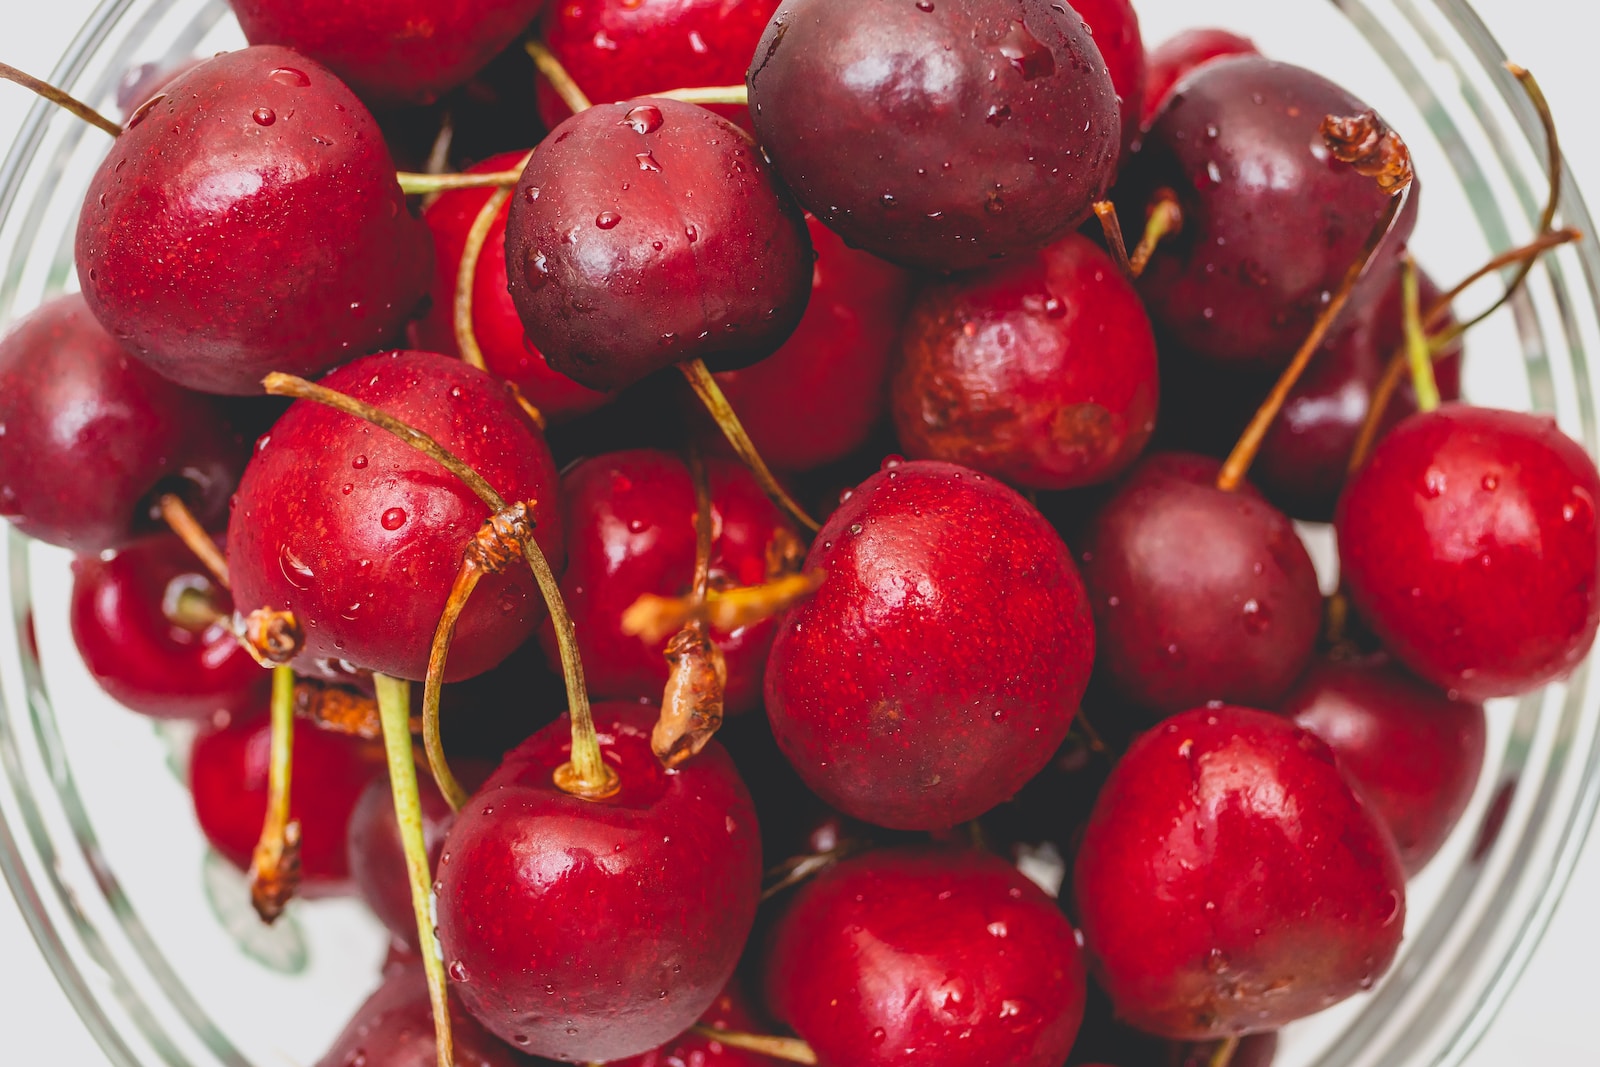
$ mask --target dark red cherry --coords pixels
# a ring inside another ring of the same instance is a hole
[[[1567,675],[1589,651],[1600,619],[1600,542],[1595,511],[1600,495],[1600,474],[1583,447],[1561,432],[1550,417],[1449,403],[1430,413],[1415,415],[1390,432],[1345,489],[1336,518],[1343,579],[1353,605],[1390,652],[1425,681],[1476,700],[1521,693]]]
[[[425,974],[420,963],[405,963],[387,968],[381,986],[363,1003],[331,1047],[318,1062],[316,1067],[436,1067],[438,1061],[434,1025]],[[543,1062],[519,1053],[488,1033],[453,997],[450,1002],[451,1029],[456,1067],[536,1067]]]
[[[541,23],[546,44],[593,103],[611,102],[678,88],[742,84],[758,42],[779,0],[571,0],[550,5]],[[538,107],[547,125],[554,127],[571,113],[548,86],[541,82]],[[736,105],[712,105],[714,111],[743,126],[749,126],[748,108]]]
[[[93,179],[79,217],[75,250],[79,281],[93,313],[117,339],[162,374],[196,390],[236,394],[259,393],[261,377],[274,370],[311,376],[395,339],[428,290],[432,255],[426,229],[408,214],[378,126],[357,98],[325,67],[285,47],[257,46],[216,56],[181,75],[132,117]]]
[[[641,1055],[610,1063],[607,1067],[776,1067],[783,1062],[764,1055],[731,1046],[690,1030]],[[736,978],[730,982],[698,1020],[699,1025],[742,1033],[761,1033],[762,1025],[753,1013]]]
[[[521,35],[538,14],[545,0],[255,0],[228,0],[248,40],[255,45],[287,45],[329,67],[368,102],[431,102],[441,93],[465,81]]]
[[[459,814],[446,839],[437,888],[438,929],[452,989],[487,1028],[520,1049],[573,1062],[606,1061],[645,1052],[687,1029],[713,1003],[731,975],[754,919],[761,876],[760,835],[750,797],[725,751],[715,743],[674,771],[665,771],[649,746],[658,708],[652,704],[608,703],[593,708],[604,758],[620,775],[621,792],[598,801],[561,793],[552,782],[553,772],[571,757],[570,724],[564,717],[514,750]]]
[[[385,774],[374,778],[362,792],[350,816],[347,843],[348,866],[356,891],[388,930],[397,949],[414,954],[417,929],[390,782]],[[419,769],[418,776],[421,819],[430,867],[436,869],[444,837],[455,815],[425,769]]]
[[[1382,654],[1358,658],[1318,658],[1276,710],[1331,745],[1345,774],[1391,831],[1408,875],[1417,874],[1442,845],[1472,797],[1483,763],[1486,741],[1486,722],[1482,704],[1449,696],[1421,683]]]
[[[908,274],[868,253],[852,249],[811,215],[806,221],[816,255],[810,301],[794,333],[773,355],[752,367],[717,374],[717,380],[765,461],[776,470],[805,471],[839,460],[864,444],[887,411],[887,386],[891,353],[911,294]]]
[[[552,368],[528,339],[509,293],[504,250],[509,202],[497,215],[482,248],[473,284],[473,333],[483,353],[485,367],[498,376],[513,382],[549,421],[559,421],[595,409],[608,401],[609,396],[585,388]],[[457,277],[469,230],[493,189],[468,189],[443,192],[423,213],[435,243],[435,274],[432,301],[427,315],[414,324],[412,336],[418,348],[459,356],[453,321]],[[493,156],[468,169],[468,173],[491,173],[515,168],[526,152],[509,152]]]
[[[1137,464],[1090,521],[1075,545],[1096,623],[1098,669],[1115,693],[1147,710],[1164,715],[1209,701],[1252,702],[1270,707],[1288,690],[1309,661],[1321,624],[1322,602],[1314,567],[1290,520],[1251,491],[1224,492],[1214,485],[1220,464],[1197,457],[1164,458],[1172,454],[1157,454]]]
[[[560,584],[575,623],[589,691],[598,698],[649,698],[660,701],[670,669],[663,653],[670,637],[648,643],[622,629],[623,614],[641,595],[686,596],[692,588],[696,550],[696,495],[690,472],[681,457],[660,451],[637,450],[605,454],[570,467],[560,480],[569,564]],[[762,583],[797,569],[805,549],[794,530],[741,463],[712,457],[706,461],[712,513],[710,585],[713,589]],[[730,631],[710,631],[726,660],[725,710],[732,715],[760,707],[763,671],[777,625],[769,619]],[[552,667],[560,663],[550,627],[540,637]]]
[[[820,1067],[898,1067],[910,1064],[936,1064],[942,1067],[1058,1067],[1071,1047],[1084,1012],[1085,978],[1075,931],[1053,901],[1008,863],[985,852],[917,848],[876,851],[840,862],[803,887],[779,923],[765,976],[773,1008],[815,1049]]]
[[[70,615],[73,639],[86,668],[102,688],[125,707],[155,717],[207,720],[219,713],[243,714],[262,707],[272,679],[235,640],[231,626],[233,603],[226,590],[219,588],[190,550],[173,535],[158,535],[102,556],[81,556],[74,560]]]
[[[1123,148],[1125,152],[1140,131],[1141,109],[1146,92],[1147,62],[1138,17],[1131,0],[1074,0],[1071,7],[1082,18],[1105,62],[1112,85],[1117,97],[1122,126]]]
[[[1088,679],[1095,640],[1084,590],[1066,547],[1043,517],[1013,490],[979,473],[944,462],[893,462],[861,484],[824,524],[805,563],[828,574],[819,591],[784,617],[769,658],[765,682],[766,707],[777,742],[808,786],[843,813],[893,829],[939,829],[975,817],[1007,798],[1046,764],[1066,734]]]
[[[1184,347],[1204,357],[1229,364],[1275,370],[1287,362],[1354,261],[1389,204],[1390,194],[1351,167],[1332,158],[1320,130],[1325,116],[1357,116],[1367,105],[1325,78],[1301,68],[1251,55],[1209,62],[1183,81],[1143,137],[1141,151],[1129,161],[1117,200],[1123,219],[1143,219],[1147,200],[1159,186],[1176,191],[1183,214],[1182,233],[1161,242],[1138,284],[1154,321]],[[1386,253],[1367,275],[1350,311],[1382,291],[1392,277],[1398,258]],[[1395,223],[1384,247],[1399,250],[1414,225],[1417,189],[1408,194],[1411,208]]]
[[[1136,740],[1113,771],[1091,815],[1075,865],[1076,904],[1090,958],[1121,1019],[1151,1032],[1187,1041],[1277,1028],[1371,986],[1391,964],[1400,941],[1405,911],[1404,873],[1389,832],[1346,783],[1327,744],[1283,719],[1255,710],[1219,704],[1175,715]]]
[[[1147,74],[1141,108],[1141,123],[1148,125],[1177,83],[1190,72],[1212,60],[1230,56],[1258,54],[1259,50],[1250,39],[1222,29],[1212,28],[1194,28],[1180,32],[1146,53]]]
[[[959,463],[1031,489],[1064,490],[1110,480],[1133,462],[1154,430],[1158,392],[1156,345],[1150,322],[1134,288],[1106,252],[1076,232],[1039,253],[1017,257],[988,271],[960,275],[922,289],[902,331],[891,395],[896,428],[907,455]]]
[[[1110,185],[1121,144],[1121,123],[1107,66],[1082,19],[1063,5],[1040,0],[939,0],[935,3],[862,3],[858,0],[784,0],[759,43],[747,80],[757,137],[803,205],[852,245],[902,264],[933,269],[971,268],[1008,254],[1044,246],[1078,225]]]
[[[263,607],[294,612],[305,632],[304,660],[349,664],[399,677],[423,679],[432,638],[467,544],[490,514],[487,507],[457,478],[398,438],[349,415],[304,399],[296,402],[260,442],[235,496],[228,545],[237,608],[246,613]],[[496,379],[455,359],[424,352],[394,352],[365,357],[329,375],[322,384],[374,405],[433,438],[481,474],[509,502],[535,501],[536,538],[558,574],[563,562],[555,466],[542,436]],[[463,679],[495,665],[526,639],[545,611],[528,568],[515,566],[482,579],[459,622],[445,677]]]
[[[813,256],[802,214],[775,180],[772,169],[744,131],[704,108],[668,99],[644,98],[593,107],[561,124],[535,151],[512,196],[505,247],[510,292],[528,336],[554,369],[593,389],[615,390],[680,361],[700,358],[716,371],[746,366],[771,354],[792,334],[809,298]]]
[[[349,891],[348,832],[355,806],[370,781],[383,775],[383,754],[378,746],[318,728],[305,720],[296,719],[293,731],[293,774],[289,803],[289,817],[301,823],[301,896],[340,894]],[[191,750],[189,773],[194,806],[202,832],[215,850],[241,870],[247,870],[261,832],[267,807],[270,748],[270,720],[259,713],[198,735]]]
[[[204,526],[219,526],[249,450],[214,401],[168,382],[129,355],[98,324],[78,294],[53,299],[13,325],[0,341],[0,516],[28,536],[84,554],[101,553],[164,527],[154,506],[161,493],[176,492]]]

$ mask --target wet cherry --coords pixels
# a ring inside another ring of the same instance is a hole
[[[690,1030],[656,1048],[635,1057],[612,1062],[608,1067],[737,1067],[776,1067],[783,1062],[761,1054],[737,1048]],[[736,978],[718,996],[698,1021],[699,1025],[742,1033],[760,1033],[762,1025],[753,1012]]]
[[[1130,0],[1074,0],[1071,7],[1082,18],[1106,64],[1111,83],[1117,96],[1122,125],[1123,148],[1125,152],[1140,131],[1142,106],[1146,92],[1147,60],[1137,14]]]

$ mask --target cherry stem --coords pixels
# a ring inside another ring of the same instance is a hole
[[[696,506],[695,520],[696,542],[695,566],[691,586],[691,594],[696,604],[703,604],[708,596],[712,534],[711,494],[707,469],[698,448],[691,443],[688,451],[687,462],[695,494]]]
[[[271,700],[267,806],[262,829],[252,857],[251,878],[252,905],[263,922],[270,925],[278,919],[298,887],[300,871],[300,824],[289,819],[290,794],[293,769],[294,671],[286,665],[274,668]]]
[[[37,95],[61,107],[74,115],[114,137],[120,136],[122,127],[85,103],[56,87],[5,63],[0,62],[0,78],[11,81],[31,90]]]
[[[1360,254],[1347,270],[1343,279],[1315,320],[1313,327],[1244,431],[1219,473],[1216,484],[1223,491],[1235,491],[1242,483],[1272,423],[1348,300],[1350,294],[1381,246],[1401,208],[1411,186],[1407,184],[1397,187],[1370,233]]]
[[[1408,254],[1402,258],[1401,269],[1403,320],[1406,346],[1418,411],[1429,412],[1438,408],[1441,400],[1433,369],[1433,362],[1427,337],[1421,323],[1419,283],[1414,259]]]
[[[1114,203],[1108,200],[1101,200],[1093,203],[1093,209],[1100,223],[1110,255],[1128,279],[1132,280],[1137,277],[1129,257],[1123,233]]]
[[[1163,187],[1155,191],[1153,203],[1148,208],[1145,228],[1130,258],[1130,269],[1134,279],[1141,276],[1160,242],[1167,237],[1181,234],[1183,226],[1183,216],[1176,193],[1169,188]]]
[[[410,195],[426,195],[449,191],[489,188],[502,188],[514,186],[521,177],[520,169],[480,173],[451,173],[397,172],[396,177],[403,193]]]
[[[718,104],[748,106],[748,88],[744,83],[735,85],[680,88],[647,94],[654,97],[670,99],[700,105]]]
[[[788,1062],[814,1067],[818,1062],[816,1054],[808,1044],[800,1039],[747,1033],[700,1025],[690,1028],[695,1033],[728,1046],[765,1055]]]
[[[420,797],[410,730],[410,683],[376,672],[373,679],[380,716],[393,803],[405,860],[418,936],[417,946],[426,974],[436,1036],[438,1067],[454,1067],[454,1052],[445,973],[433,923],[432,880],[423,828]]]
[[[510,183],[496,189],[481,207],[468,231],[458,267],[454,294],[452,320],[455,339],[463,361],[481,370],[487,369],[481,348],[476,338],[473,317],[473,303],[477,270],[483,249],[500,211],[511,195],[511,189],[534,154],[530,151],[522,159]]]
[[[230,575],[227,561],[209,534],[194,516],[183,500],[175,494],[167,493],[160,497],[157,505],[161,517],[178,537],[206,567],[223,589],[230,588]]]
[[[1240,1044],[1240,1038],[1236,1035],[1231,1035],[1220,1042],[1208,1060],[1207,1067],[1228,1067],[1235,1055]]]
[[[769,498],[801,526],[813,533],[820,531],[820,525],[794,501],[778,482],[763,460],[713,376],[701,359],[694,359],[676,365],[719,427],[739,458],[751,471]]]
[[[469,550],[462,560],[433,637],[425,679],[422,714],[423,740],[430,771],[443,796],[453,811],[459,811],[467,802],[468,794],[450,770],[441,737],[439,712],[444,670],[459,619],[484,572],[478,565]]]
[[[1082,731],[1089,749],[1093,752],[1110,758],[1109,749],[1088,717],[1080,706],[1074,720]]]
[[[195,630],[214,625],[231,626],[231,619],[218,611],[212,596],[200,588],[184,588],[171,603],[163,604],[163,615],[171,622],[183,628]]]
[[[311,722],[321,729],[364,740],[378,740],[381,736],[381,723],[375,701],[363,694],[341,687],[302,679],[297,683],[294,694],[295,713],[298,717]]]
[[[772,617],[815,592],[827,576],[823,570],[784,575],[763,584],[708,591],[702,601],[693,597],[667,597],[648,593],[642,594],[623,613],[621,625],[623,632],[653,644],[691,623],[700,622],[726,632]]]
[[[571,111],[575,114],[590,109],[592,103],[570,74],[543,42],[531,39],[525,45],[526,52],[534,62],[538,70],[550,83],[552,87]]]

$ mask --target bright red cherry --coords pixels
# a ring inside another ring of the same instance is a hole
[[[607,1067],[778,1067],[783,1061],[731,1046],[691,1030],[641,1055],[610,1063]],[[743,1033],[760,1033],[763,1027],[752,1011],[736,979],[731,981],[698,1021],[699,1025]]]
[[[1180,32],[1146,53],[1147,75],[1141,107],[1141,122],[1148,126],[1177,82],[1193,70],[1212,60],[1235,55],[1259,54],[1259,50],[1250,39],[1225,30],[1212,28],[1196,28]]]
[[[351,814],[347,838],[348,867],[357,892],[389,931],[393,942],[398,949],[414,954],[417,928],[392,792],[387,776],[377,776],[361,794]],[[430,867],[436,868],[444,837],[455,815],[425,770],[419,770],[418,778],[421,818]],[[452,770],[459,774],[464,768],[452,765]]]

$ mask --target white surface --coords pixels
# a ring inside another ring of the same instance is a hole
[[[1595,957],[1600,945],[1600,840],[1590,844],[1551,928],[1523,980],[1482,1044],[1468,1062],[1470,1067],[1501,1067],[1513,1061],[1557,1067],[1600,1064],[1600,1036],[1592,1021]],[[1567,0],[1478,0],[1477,8],[1510,55],[1538,74],[1555,110],[1570,161],[1591,204],[1600,204],[1600,133],[1584,106],[1592,97],[1590,11]],[[4,1036],[0,1063],[97,1067],[107,1062],[83,1028],[43,962],[8,893],[0,889],[0,1031]],[[0,59],[44,75],[93,6],[92,0],[59,0],[39,5],[7,0],[0,25]],[[0,146],[9,144],[30,101],[25,90],[0,82]]]

